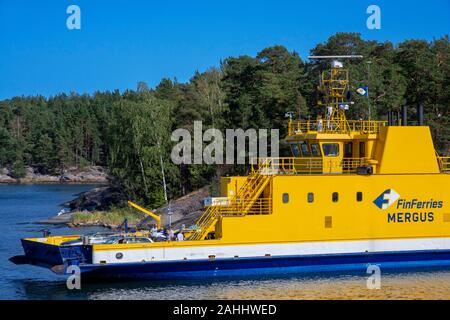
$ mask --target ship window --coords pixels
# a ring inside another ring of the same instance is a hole
[[[292,155],[293,153],[294,157],[299,157],[300,153],[299,149],[297,144],[293,143],[291,145]]]
[[[289,201],[289,194],[287,193],[283,193],[282,198],[283,203],[288,203]]]
[[[339,193],[337,192],[333,192],[332,197],[332,201],[334,202],[338,202],[339,198]]]
[[[310,192],[309,194],[308,192],[307,199],[308,203],[313,203],[314,201],[314,193]]]
[[[313,144],[311,144],[311,148],[312,156],[315,157],[319,157],[321,156],[319,144],[315,143]]]
[[[303,142],[300,146],[301,148],[301,152],[303,157],[311,157],[311,155],[308,144],[304,143]]]
[[[363,196],[362,192],[357,192],[356,194],[356,198],[358,202],[361,202],[363,200]]]
[[[327,156],[338,156],[339,154],[339,144],[335,143],[324,143],[322,146],[324,155]]]

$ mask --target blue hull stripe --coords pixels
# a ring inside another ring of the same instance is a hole
[[[137,278],[166,279],[232,276],[263,275],[320,272],[350,271],[365,270],[369,264],[377,264],[383,269],[406,269],[411,268],[450,267],[450,250],[438,250],[434,251],[395,252],[324,255],[291,256],[204,260],[191,260],[164,262],[151,262],[93,265],[80,265],[84,277],[91,278]]]

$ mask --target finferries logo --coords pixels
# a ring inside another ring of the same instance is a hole
[[[387,189],[379,196],[373,201],[374,204],[381,209],[386,209],[389,207],[396,201],[400,198],[400,195],[393,189]]]

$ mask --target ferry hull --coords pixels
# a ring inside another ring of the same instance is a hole
[[[68,275],[68,267],[75,265],[79,267],[84,279],[131,279],[135,278],[158,279],[186,279],[193,278],[243,276],[259,276],[308,273],[315,272],[338,272],[351,271],[366,272],[368,266],[372,264],[380,266],[381,271],[396,269],[429,268],[433,267],[450,268],[450,238],[424,238],[422,239],[398,239],[325,242],[236,245],[221,245],[219,240],[209,240],[210,245],[203,245],[204,242],[183,242],[143,244],[95,245],[64,246],[30,240],[22,240],[25,256],[14,257],[10,260],[17,264],[27,263],[48,268],[57,274]]]
[[[49,268],[60,265],[67,265],[85,263],[91,263],[92,250],[90,246],[65,246],[53,245],[43,242],[33,241],[22,239],[22,244],[25,255],[23,256],[17,256],[10,259],[13,262],[17,264],[30,264]]]
[[[79,265],[84,279],[131,279],[135,278],[156,279],[189,279],[211,277],[228,277],[261,276],[291,274],[357,271],[366,272],[369,265],[378,265],[382,272],[386,270],[402,270],[420,268],[450,268],[450,250],[449,250],[368,253],[294,256],[246,258],[232,259],[234,258],[182,261],[158,262],[124,263],[101,265]]]

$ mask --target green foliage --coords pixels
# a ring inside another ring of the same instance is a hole
[[[36,161],[35,165],[40,167],[41,171],[45,173],[51,173],[56,166],[57,162],[56,154],[53,142],[48,134],[43,134],[38,140],[33,151],[35,161]]]
[[[0,167],[4,167],[5,166],[9,163],[11,163],[14,158],[14,154],[12,150],[12,142],[9,131],[5,128],[0,127]]]
[[[14,176],[20,177],[25,174],[25,166],[30,165],[45,173],[58,173],[70,166],[99,165],[107,166],[114,179],[113,183],[120,185],[130,198],[150,207],[157,207],[165,202],[164,181],[170,198],[176,197],[215,181],[223,174],[245,174],[248,168],[243,166],[174,165],[170,160],[170,152],[173,144],[170,139],[171,132],[178,128],[187,128],[192,134],[194,121],[202,121],[204,130],[211,128],[222,130],[230,128],[280,129],[281,138],[286,132],[285,113],[292,110],[297,117],[305,119],[323,111],[317,104],[316,86],[320,70],[330,67],[323,61],[304,62],[296,52],[291,52],[281,45],[262,49],[256,56],[227,57],[218,68],[211,68],[202,73],[196,72],[187,84],[164,78],[154,90],[143,82],[139,82],[136,90],[99,92],[92,95],[62,94],[49,98],[39,97],[17,97],[0,102],[0,167],[10,167]],[[395,45],[390,42],[365,41],[358,33],[337,33],[311,50],[313,55],[364,55],[364,60],[344,60],[350,71],[351,91],[355,92],[359,86],[369,85],[371,115],[372,119],[385,119],[389,110],[398,111],[402,105],[409,105],[409,121],[415,121],[416,106],[420,103],[424,104],[426,124],[431,126],[436,148],[442,154],[450,154],[450,46],[448,37],[431,41],[409,40]],[[354,103],[348,113],[348,118],[368,118],[368,98],[353,94]]]
[[[140,222],[146,215],[142,213],[132,209],[128,208],[112,208],[107,211],[81,212],[77,212],[72,215],[70,219],[71,224],[76,225],[88,225],[92,224],[97,225],[102,225],[116,227],[122,224],[126,218],[129,226],[134,226]]]
[[[163,172],[165,177],[169,171],[172,175],[168,175],[169,180],[176,178],[173,174],[173,165],[170,161],[170,139],[172,124],[170,114],[170,104],[163,100],[156,98],[153,93],[146,91],[140,93],[137,101],[122,100],[113,106],[113,116],[110,127],[109,154],[109,168],[111,173],[124,188],[134,199],[155,207],[162,205],[165,201]]]
[[[24,164],[22,161],[18,160],[17,160],[12,164],[11,169],[11,176],[16,179],[19,179],[25,177],[26,173],[26,169]]]

